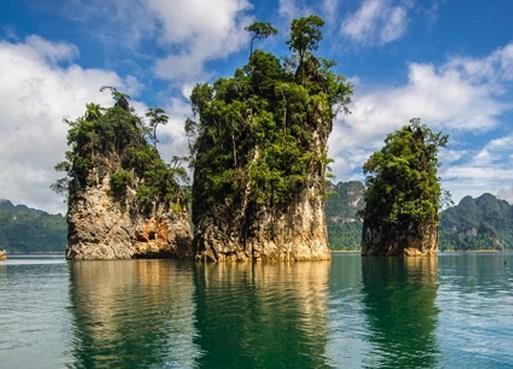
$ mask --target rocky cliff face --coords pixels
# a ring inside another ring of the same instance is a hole
[[[381,227],[372,226],[364,221],[362,236],[362,256],[423,256],[436,255],[438,251],[438,227],[434,225],[425,225],[420,227],[402,230],[394,230]]]
[[[89,186],[79,192],[70,204],[67,219],[69,227],[66,254],[67,259],[85,260],[90,259],[119,259],[165,257],[173,257],[177,258],[192,257],[192,236],[189,224],[188,211],[184,209],[178,212],[174,212],[161,205],[149,211],[141,211],[133,192],[129,194],[123,203],[116,201],[110,193],[110,178],[106,175],[98,186]]]
[[[321,189],[314,187],[305,191],[297,201],[292,204],[284,211],[266,208],[261,209],[255,214],[250,213],[241,214],[239,210],[235,219],[226,214],[226,210],[217,217],[213,216],[203,217],[197,225],[195,236],[196,259],[206,261],[286,261],[325,260],[330,258],[330,254],[327,244],[327,234],[324,211],[324,204],[318,194]]]
[[[93,104],[88,104],[86,114],[70,124],[68,135],[69,150],[65,153],[67,160],[57,166],[68,173],[56,186],[63,183],[68,194],[68,240],[66,254],[67,259],[118,259],[164,257],[192,257],[192,238],[185,196],[176,179],[179,174],[184,173],[182,168],[164,163],[156,148],[156,137],[152,146],[147,136],[149,130],[129,106],[127,97],[114,90],[115,106],[106,109]],[[166,120],[165,116],[156,116],[161,110],[154,110],[147,114],[156,120]]]
[[[329,162],[327,155],[327,140],[332,128],[332,122],[338,112],[345,111],[352,92],[351,85],[341,76],[332,71],[333,64],[313,54],[322,38],[323,20],[314,15],[293,20],[287,45],[293,54],[284,62],[271,53],[255,49],[251,54],[247,65],[237,69],[232,76],[219,79],[212,84],[198,84],[192,91],[191,98],[193,117],[185,123],[194,156],[193,214],[196,259],[208,261],[237,261],[320,260],[330,258],[324,209],[326,167]],[[277,32],[268,24],[255,24],[253,29],[264,27],[267,35]]]

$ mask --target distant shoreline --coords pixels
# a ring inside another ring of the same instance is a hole
[[[490,253],[503,253],[512,252],[513,250],[513,249],[506,249],[502,250],[492,249],[475,249],[467,250],[461,249],[458,249],[454,250],[439,250],[439,253],[485,253],[483,254]],[[335,250],[337,249],[331,249],[330,251],[331,253],[340,254],[338,253],[343,254],[360,253],[360,249],[351,249],[347,250],[343,249]]]
[[[335,249],[331,249],[330,252],[333,253],[360,253],[360,250],[358,249],[351,249],[345,250],[347,249],[341,249],[337,250]]]
[[[63,251],[61,252],[8,252],[8,255],[11,256],[36,255],[65,255],[65,252]]]

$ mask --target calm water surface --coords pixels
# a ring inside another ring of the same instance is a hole
[[[332,262],[324,262],[269,265],[196,265],[185,262],[154,260],[68,263],[61,259],[36,257],[10,260],[0,264],[0,369],[29,368],[324,368],[445,368],[450,369],[513,368],[513,254],[486,255],[442,255],[436,259],[361,258],[355,255],[334,255]]]

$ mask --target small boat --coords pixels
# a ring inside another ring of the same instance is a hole
[[[7,258],[7,251],[5,250],[0,250],[0,261],[8,259]]]

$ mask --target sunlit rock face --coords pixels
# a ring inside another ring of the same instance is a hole
[[[192,257],[192,234],[190,229],[188,212],[185,206],[178,212],[172,210],[162,204],[156,206],[148,212],[140,210],[133,190],[128,193],[123,203],[118,202],[111,196],[110,179],[107,174],[98,186],[93,184],[83,189],[72,197],[69,207],[67,218],[69,226],[68,242],[65,256],[69,259],[119,259],[165,257]]]
[[[428,224],[409,229],[399,230],[391,230],[381,226],[374,225],[364,222],[362,234],[362,255],[367,256],[424,256],[437,255],[439,243],[438,234],[438,227],[432,224]]]

